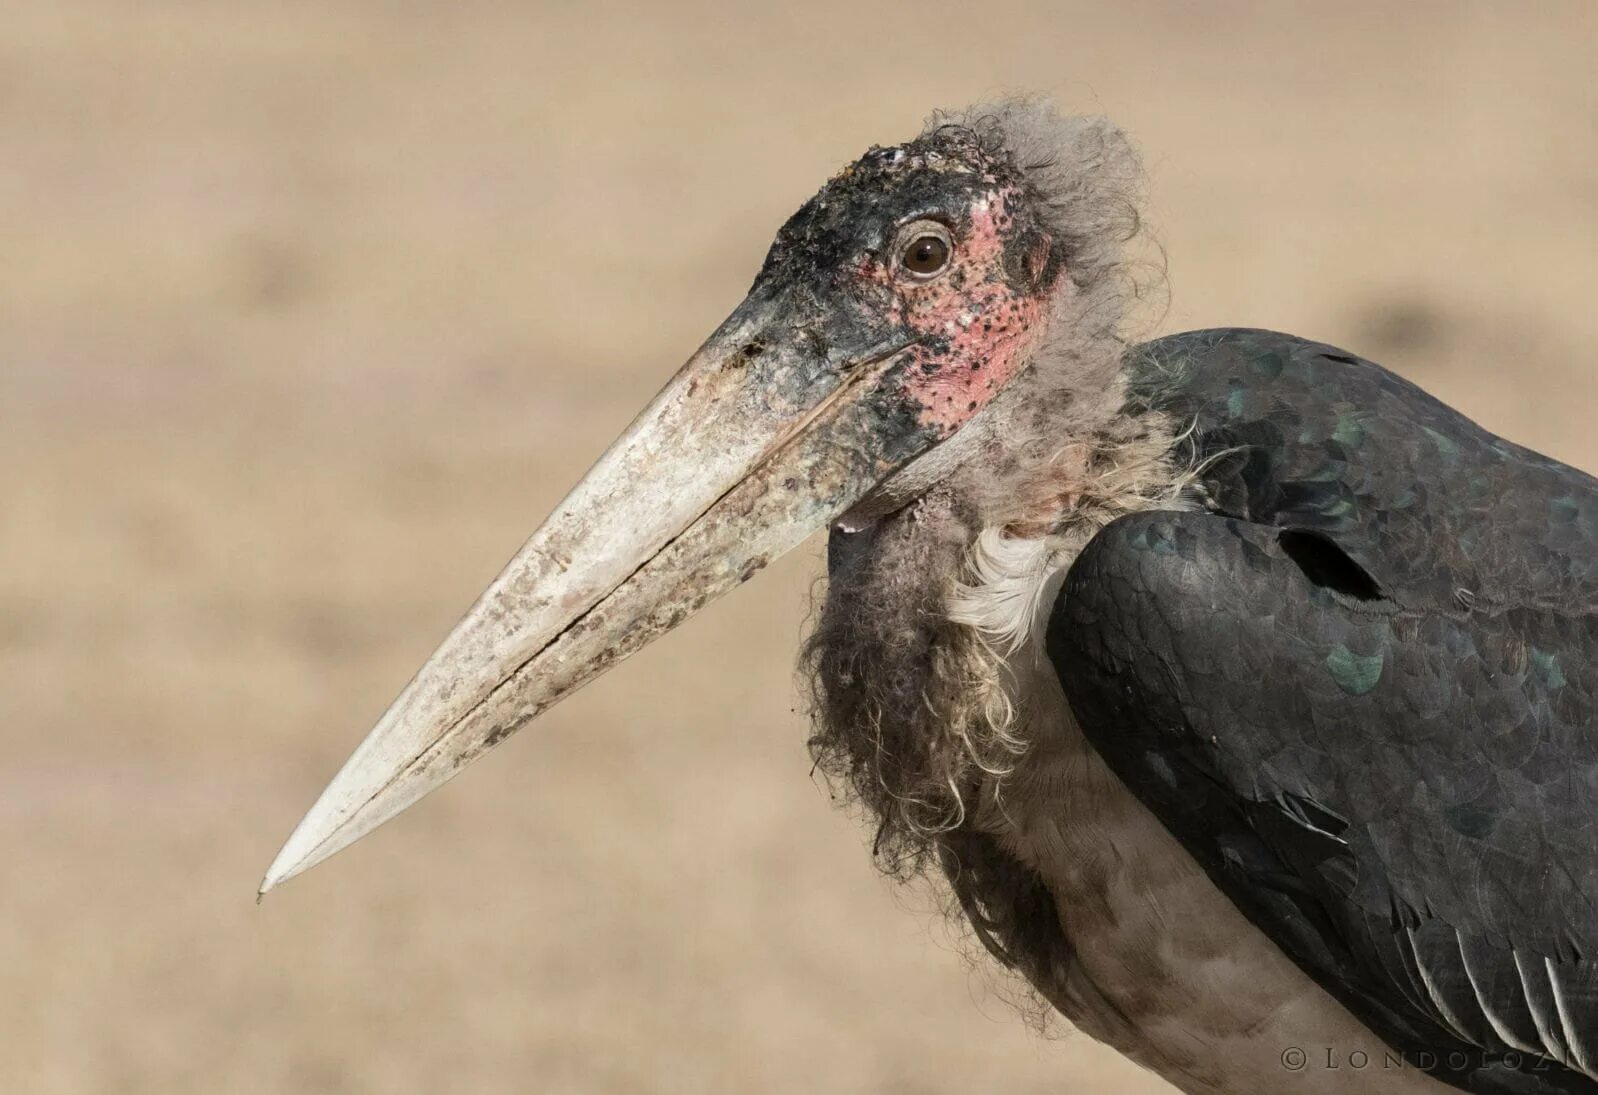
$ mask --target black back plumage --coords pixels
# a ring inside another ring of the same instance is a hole
[[[1287,953],[1401,1053],[1470,1092],[1598,1092],[1598,728],[1598,480],[1493,435],[1381,367],[1330,347],[1267,331],[1217,330],[1175,336],[1140,347],[1129,359],[1133,399],[1194,426],[1186,442],[1200,471],[1197,511],[1140,513],[1108,525],[1075,561],[1049,625],[1049,651],[1074,712],[1095,747],[1241,909]]]

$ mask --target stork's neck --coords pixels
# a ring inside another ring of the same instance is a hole
[[[878,852],[889,867],[920,863],[944,832],[966,824],[983,785],[1003,776],[1028,749],[1006,688],[1009,657],[1034,655],[1049,591],[1091,535],[1118,515],[1159,504],[1180,489],[1171,424],[1164,416],[1127,405],[1118,347],[1078,343],[1073,348],[1045,347],[1029,372],[993,403],[988,427],[955,468],[899,507],[854,525],[839,524],[830,543],[828,597],[805,653],[815,701],[812,749],[821,767],[847,784],[880,822]]]
[[[1116,369],[1102,387],[1085,393],[1075,386],[1048,389],[1050,363],[1061,376],[1060,362],[1044,363],[1036,393],[1019,406],[1023,416],[1012,433],[1020,439],[1024,454],[999,475],[991,464],[961,482],[976,517],[962,578],[947,599],[945,611],[953,621],[978,629],[986,641],[1011,656],[1027,645],[1039,645],[1047,613],[1066,570],[1091,537],[1118,516],[1152,507],[1176,505],[1187,480],[1176,446],[1175,428],[1167,415],[1130,404],[1118,358]]]
[[[1128,399],[1127,346],[1106,321],[1097,322],[1092,300],[1065,296],[1057,305],[1045,336],[1025,371],[975,426],[965,458],[949,477],[948,487],[970,516],[973,541],[996,530],[1011,539],[1067,541],[1070,559],[1092,533],[1120,514],[1147,507],[1150,500],[1165,497],[1180,477],[1173,451],[1176,430],[1167,416]]]

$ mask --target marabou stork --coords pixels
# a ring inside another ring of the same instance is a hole
[[[748,295],[546,521],[412,680],[297,828],[264,879],[262,892],[339,850],[415,801],[550,706],[820,529],[830,527],[828,596],[804,658],[814,691],[813,755],[870,811],[886,869],[942,873],[981,942],[1073,1023],[1191,1092],[1341,1091],[1598,1093],[1598,480],[1493,435],[1382,367],[1330,346],[1260,329],[1208,329],[1130,346],[1122,336],[1140,172],[1127,140],[1104,119],[1061,116],[1031,100],[936,115],[915,140],[870,151],[831,180],[781,228]]]

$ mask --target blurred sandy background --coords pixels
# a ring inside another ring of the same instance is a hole
[[[1174,297],[1163,330],[1226,323],[1280,327],[1342,344],[1412,375],[1507,435],[1594,468],[1598,367],[1598,4],[1574,3],[804,3],[744,5],[22,0],[0,17],[0,1092],[293,1092],[1150,1092],[1161,1085],[1081,1038],[1030,1035],[929,909],[872,874],[861,829],[810,780],[790,668],[820,550],[805,550],[583,693],[399,822],[255,907],[254,884],[293,823],[408,675],[546,510],[740,296],[779,221],[865,144],[909,136],[930,107],[1027,86],[1121,119],[1145,148]]]

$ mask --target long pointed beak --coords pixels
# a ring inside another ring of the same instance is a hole
[[[262,893],[330,856],[409,806],[548,708],[834,520],[887,476],[930,446],[935,438],[895,401],[905,342],[889,331],[844,349],[775,293],[755,293],[724,322],[525,544],[406,687],[300,822],[265,875]]]

